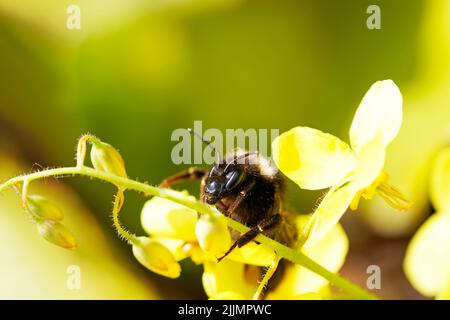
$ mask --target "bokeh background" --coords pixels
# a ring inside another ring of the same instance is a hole
[[[430,165],[436,152],[450,141],[450,0],[347,1],[189,0],[0,0],[0,180],[41,167],[73,164],[75,142],[82,133],[91,132],[116,146],[124,156],[130,177],[156,184],[165,177],[186,167],[172,164],[170,135],[175,128],[192,127],[194,120],[203,120],[203,128],[279,128],[281,132],[298,125],[315,127],[346,140],[353,113],[366,90],[377,80],[391,78],[398,84],[404,96],[404,122],[400,134],[388,150],[387,169],[394,183],[416,202],[409,212],[398,213],[377,200],[364,204],[357,213],[347,213],[343,222],[352,244],[342,274],[365,286],[367,265],[378,264],[382,271],[382,289],[375,292],[386,299],[417,299],[422,298],[408,283],[402,271],[404,252],[410,236],[433,209],[428,201],[428,176]],[[66,212],[66,223],[77,236],[79,246],[76,251],[66,251],[44,241],[23,213],[16,195],[11,190],[0,195],[0,298],[122,298],[126,299],[171,298],[204,298],[200,267],[185,262],[181,279],[168,280],[147,271],[136,262],[127,246],[116,237],[109,218],[113,187],[81,177],[35,184],[31,189],[54,199]],[[128,193],[122,220],[132,231],[143,234],[139,216],[145,198]],[[291,186],[288,193],[288,202],[300,212],[309,213],[320,193],[301,191]],[[82,273],[82,290],[68,290],[66,285],[68,265],[79,265]],[[366,9],[371,3],[381,7],[381,30],[368,30]],[[70,30],[66,28],[67,9],[73,3],[81,8],[81,30]],[[199,187],[192,183],[184,186],[195,193]]]

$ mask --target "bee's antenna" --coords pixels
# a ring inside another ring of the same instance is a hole
[[[226,172],[228,168],[232,165],[236,164],[241,159],[246,158],[253,155],[257,155],[259,153],[256,151],[251,151],[236,157],[234,159],[232,162],[229,162],[223,171],[224,172]]]
[[[217,156],[217,163],[221,163],[223,158],[222,157],[221,153],[213,146],[211,142],[206,140],[200,135],[190,128],[187,128],[188,132],[200,140],[208,147],[214,151]]]

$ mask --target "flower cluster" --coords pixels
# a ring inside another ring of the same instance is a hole
[[[151,243],[153,247],[147,246],[147,262],[142,262],[142,254],[134,251],[136,258],[148,268],[157,273],[174,279],[180,275],[180,268],[178,261],[189,257],[195,264],[203,264],[204,269],[203,278],[203,285],[208,296],[213,299],[248,299],[252,297],[257,289],[261,274],[261,267],[268,267],[277,259],[274,251],[262,245],[252,242],[240,248],[236,248],[222,261],[218,263],[216,257],[220,256],[227,251],[231,244],[230,233],[224,216],[219,213],[215,215],[203,215],[199,217],[196,211],[168,200],[156,197],[148,201],[143,208],[141,219],[144,230],[151,236],[147,241]],[[339,270],[343,263],[348,249],[348,240],[345,233],[340,225],[336,225],[328,235],[311,248],[305,249],[297,248],[318,262],[334,272]],[[283,283],[273,291],[268,298],[300,298],[304,295],[316,292],[324,288],[328,284],[325,280],[299,265],[289,265]],[[304,230],[306,219],[300,215],[297,219],[298,230]],[[153,262],[150,257],[158,255],[160,259]],[[187,196],[187,192],[181,192],[183,196]]]
[[[311,218],[305,215],[297,216],[297,227],[301,236],[296,248],[333,272],[337,272],[343,264],[348,250],[348,241],[345,232],[338,222],[348,207],[356,210],[360,198],[371,199],[376,192],[397,209],[405,209],[411,204],[401,193],[388,184],[388,176],[383,171],[386,148],[399,131],[402,118],[402,97],[396,85],[391,80],[375,82],[364,97],[356,113],[350,131],[351,147],[336,137],[308,127],[296,127],[278,137],[273,144],[274,159],[279,169],[302,188],[312,190],[330,188]],[[142,225],[153,241],[166,248],[164,255],[165,263],[155,264],[143,263],[150,269],[160,274],[174,278],[179,276],[180,270],[178,261],[190,257],[196,264],[204,264],[203,285],[208,296],[213,299],[247,299],[253,297],[261,277],[261,267],[272,267],[279,262],[274,252],[254,242],[234,250],[224,261],[217,263],[216,258],[226,251],[231,244],[230,234],[224,217],[219,214],[212,216],[199,216],[194,210],[161,198],[153,198],[147,202],[142,211]],[[288,265],[280,283],[266,295],[268,299],[308,299],[326,296],[327,281],[299,265]],[[161,250],[160,246],[154,245],[154,254]],[[140,255],[135,255],[141,261]]]

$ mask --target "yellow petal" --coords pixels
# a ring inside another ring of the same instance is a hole
[[[355,152],[356,164],[354,175],[352,179],[355,188],[362,189],[371,185],[380,175],[383,169],[385,160],[385,147],[383,137],[381,133],[378,133],[369,141]]]
[[[379,132],[372,140],[361,148],[355,153],[356,163],[356,167],[348,182],[341,187],[331,188],[314,212],[312,217],[314,224],[310,232],[310,236],[306,240],[305,247],[310,247],[322,239],[333,227],[340,219],[355,198],[356,194],[363,189],[371,185],[378,177],[382,171],[384,164],[385,152],[385,148],[382,136]]]
[[[179,277],[182,269],[175,259],[171,251],[158,241],[147,237],[138,237],[137,242],[133,243],[132,252],[136,259],[144,266],[148,269],[156,273],[173,279]]]
[[[407,249],[404,264],[404,270],[407,277],[413,286],[421,293],[426,296],[434,297],[442,291],[449,282],[450,276],[450,213],[435,213],[422,225],[412,239]]]
[[[344,263],[348,251],[349,243],[348,239],[344,230],[340,224],[335,224],[331,231],[325,237],[310,248],[303,248],[303,252],[309,257],[324,267],[333,272],[338,272]],[[273,299],[286,299],[295,297],[300,295],[318,291],[329,283],[320,276],[299,265],[289,265],[285,275],[279,285],[270,296]],[[303,217],[299,217],[298,223],[304,225]]]
[[[322,300],[322,298],[319,294],[312,292],[308,293],[306,293],[297,295],[292,298],[295,300]]]
[[[450,300],[450,279],[449,279],[444,287],[444,288],[439,294],[437,297],[437,299],[442,300]]]
[[[450,212],[450,147],[444,149],[438,154],[433,170],[431,178],[431,199],[433,204],[437,211],[446,212]]]
[[[166,199],[155,197],[144,204],[141,216],[141,222],[144,229],[149,235],[160,237],[165,237],[181,239],[187,241],[196,241],[195,231],[195,227],[197,220],[197,213],[196,211]]]
[[[231,244],[231,238],[226,219],[224,215],[218,213],[213,216],[205,214],[201,216],[196,225],[196,234],[198,242],[201,248],[209,255],[216,258],[222,255],[230,248]]]
[[[314,246],[328,234],[338,222],[347,209],[354,198],[358,190],[357,185],[350,181],[349,183],[339,188],[330,190],[313,214],[311,219],[315,219],[315,222],[304,245],[305,248],[309,248]]]
[[[205,262],[204,267],[204,272],[202,278],[203,286],[207,295],[212,298],[224,292],[233,293],[242,297],[245,299],[250,299],[257,287],[257,281],[250,281],[246,278],[245,265],[243,264],[226,259],[218,263],[214,262]]]
[[[384,145],[387,146],[398,133],[402,120],[402,96],[398,87],[392,80],[376,81],[364,96],[355,114],[350,130],[350,139],[353,149],[357,150],[364,145],[373,139],[374,136],[380,131],[383,135]]]
[[[321,189],[336,185],[354,168],[354,161],[352,152],[349,146],[344,142],[332,135],[324,133],[318,130],[306,127],[295,127],[276,138],[272,145],[273,158],[277,166],[285,175],[298,184],[301,188],[313,190]]]
[[[263,245],[258,244],[254,242],[251,242],[242,247],[234,249],[227,257],[228,259],[245,264],[248,264],[260,266],[267,266],[271,265],[274,260],[276,256],[273,250]]]
[[[267,295],[266,299],[269,300],[322,300],[322,299],[321,295],[315,292],[306,293],[293,296],[285,297],[280,297],[270,292]]]
[[[245,298],[241,295],[237,293],[229,291],[225,291],[227,292],[221,292],[217,294],[212,297],[210,297],[210,300],[244,300]]]
[[[185,249],[186,243],[184,240],[172,238],[156,237],[152,238],[156,240],[159,242],[172,252],[176,261],[179,261],[184,259],[188,257],[189,256]]]

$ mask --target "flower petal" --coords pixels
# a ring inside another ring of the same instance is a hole
[[[386,147],[398,133],[402,122],[402,96],[398,87],[392,80],[376,81],[364,96],[355,114],[350,130],[350,139],[353,150],[356,150],[370,141],[380,131],[383,135],[384,143]]]
[[[136,259],[144,266],[148,269],[156,273],[173,279],[179,277],[181,272],[181,268],[170,250],[158,241],[147,237],[138,237],[136,243],[133,243],[132,252]]]
[[[381,173],[384,166],[385,158],[385,147],[383,137],[381,133],[377,133],[372,140],[368,142],[358,150],[355,152],[356,164],[354,175],[352,178],[353,183],[358,189],[362,189],[367,187],[373,183],[378,177]]]
[[[266,298],[268,300],[322,300],[322,296],[318,293],[314,292],[305,293],[293,296],[286,297],[276,296],[278,295],[271,293],[273,292],[269,292]]]
[[[310,218],[315,220],[314,224],[304,245],[305,248],[310,248],[314,246],[328,234],[338,222],[349,206],[359,189],[353,182],[350,182],[339,188],[330,190],[313,214],[314,215]]]
[[[237,293],[230,291],[224,291],[226,292],[221,292],[211,297],[210,296],[210,300],[244,300],[244,297],[241,295]]]
[[[141,222],[144,229],[148,234],[157,237],[167,237],[181,239],[187,241],[196,241],[195,228],[198,217],[197,212],[194,210],[166,199],[155,197],[145,203],[141,216]]]
[[[340,187],[332,188],[323,199],[317,208],[314,212],[312,217],[314,224],[305,243],[305,247],[310,247],[327,235],[327,234],[340,219],[346,211],[358,192],[373,183],[380,174],[384,165],[385,151],[382,135],[379,132],[372,140],[357,151],[355,155],[356,161],[356,167],[354,172],[347,183]]]
[[[444,288],[439,294],[437,297],[437,299],[442,300],[450,300],[450,278],[447,283],[444,287]]]
[[[345,261],[346,256],[348,251],[349,243],[348,239],[344,230],[340,224],[336,224],[327,235],[313,246],[309,248],[303,248],[303,252],[309,257],[329,270],[333,272],[339,271]],[[320,276],[299,265],[290,265],[286,271],[286,273],[280,284],[268,297],[272,299],[285,299],[297,297],[301,299],[301,295],[316,292],[328,284],[326,280]],[[304,217],[299,217],[298,222],[299,225],[305,225]]]
[[[258,244],[254,242],[251,242],[242,247],[234,249],[227,257],[227,259],[246,264],[254,265],[259,266],[267,266],[271,265],[274,260],[276,256],[273,250],[263,245]]]
[[[189,256],[185,251],[186,242],[183,240],[174,238],[154,237],[152,238],[156,240],[159,242],[172,252],[176,261],[180,261],[188,257]]]
[[[311,293],[306,293],[297,295],[292,298],[295,300],[322,300],[322,298],[320,294],[313,292],[309,292]]]
[[[404,270],[407,277],[413,286],[421,293],[426,296],[434,297],[444,290],[449,283],[450,277],[450,213],[435,213],[421,226],[412,239],[407,249],[404,264]]]
[[[304,189],[314,190],[326,188],[337,184],[354,168],[354,161],[352,152],[349,146],[344,142],[334,136],[309,127],[295,127],[276,138],[272,145],[273,159],[280,170],[288,177]]]
[[[218,213],[213,216],[205,214],[201,216],[197,222],[196,227],[196,234],[199,245],[205,252],[205,253],[213,258],[221,256],[230,248],[231,244],[231,238],[226,219],[223,214]]]
[[[450,212],[450,147],[443,149],[438,155],[434,167],[431,178],[431,184],[430,189],[432,202],[437,211]]]
[[[214,298],[224,292],[233,293],[242,297],[245,299],[250,299],[257,288],[257,283],[258,279],[254,279],[254,281],[249,281],[246,276],[246,265],[226,259],[219,263],[213,262],[204,262],[204,272],[202,278],[203,286],[208,297]]]

